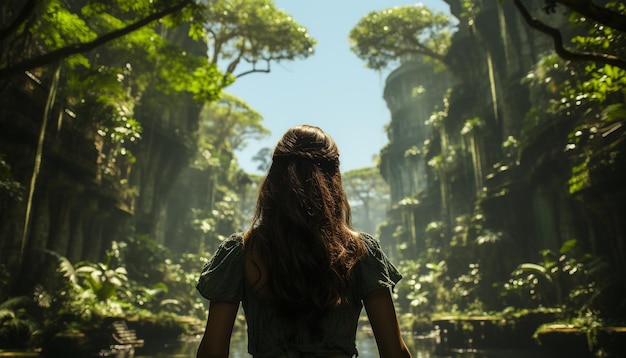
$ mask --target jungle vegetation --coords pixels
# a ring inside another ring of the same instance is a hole
[[[255,73],[270,73],[272,64],[314,56],[315,41],[306,29],[268,0],[162,1],[111,1],[28,0],[0,4],[0,249],[5,259],[0,264],[0,348],[28,348],[44,346],[60,335],[97,332],[106,318],[117,317],[158,326],[161,335],[189,334],[199,330],[207,308],[193,288],[203,263],[226,235],[246,227],[260,177],[243,172],[234,153],[249,140],[266,135],[262,114],[227,92],[228,86]],[[560,321],[585,327],[625,324],[626,306],[619,292],[623,292],[626,263],[623,187],[625,96],[623,1],[600,1],[592,7],[578,1],[529,1],[447,0],[455,19],[420,5],[374,11],[360,20],[349,34],[354,54],[373,70],[392,69],[384,92],[392,118],[386,129],[390,140],[374,166],[343,174],[357,227],[375,231],[405,277],[395,291],[404,329],[429,330],[431,320],[441,316],[488,315],[501,319],[527,312],[547,312]],[[259,153],[259,168],[267,167],[267,150]],[[384,215],[377,227],[368,226]]]
[[[381,152],[380,169],[391,188],[392,209],[380,229],[402,261],[403,274],[410,279],[401,282],[398,293],[409,327],[420,326],[419,320],[445,316],[491,315],[495,321],[525,311],[547,312],[550,320],[585,329],[624,324],[626,303],[619,295],[624,286],[624,226],[617,217],[624,215],[623,197],[624,126],[625,115],[624,28],[626,6],[623,1],[578,2],[574,1],[546,1],[540,4],[519,0],[494,3],[483,1],[448,1],[456,21],[420,5],[373,11],[360,20],[350,32],[353,52],[374,70],[395,69],[387,78],[385,97],[393,117],[387,129],[390,142]]]

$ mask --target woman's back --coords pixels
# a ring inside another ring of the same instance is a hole
[[[227,356],[230,337],[239,303],[243,302],[248,328],[249,352],[256,357],[303,356],[351,356],[357,354],[355,342],[359,316],[363,306],[374,320],[372,326],[382,356],[405,356],[409,353],[400,335],[394,308],[389,291],[401,277],[380,249],[379,244],[370,236],[352,230],[350,208],[342,185],[337,145],[332,138],[318,127],[304,125],[291,128],[281,138],[274,149],[271,167],[260,185],[257,203],[250,227],[243,235],[235,235],[223,243],[202,272],[198,285],[200,293],[211,301],[205,334],[198,351],[198,356]]]
[[[390,289],[401,277],[382,251],[376,240],[366,233],[359,233],[359,239],[365,244],[367,251],[361,260],[355,265],[352,276],[347,280],[345,302],[329,310],[316,321],[301,320],[297,316],[285,317],[278,311],[262,285],[263,276],[255,258],[246,251],[242,235],[237,234],[224,241],[212,259],[205,267],[198,284],[198,290],[209,300],[217,299],[242,302],[246,318],[248,333],[248,347],[250,354],[256,357],[274,357],[284,354],[291,356],[324,355],[334,356],[357,355],[356,342],[356,335],[359,319],[363,307],[362,300],[372,291],[383,288]]]

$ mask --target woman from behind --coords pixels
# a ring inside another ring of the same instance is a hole
[[[197,354],[197,358],[228,357],[231,336],[240,301],[244,310],[248,331],[248,352],[255,357],[351,357],[357,355],[356,334],[360,312],[365,307],[377,344],[380,357],[411,357],[402,338],[390,291],[401,277],[397,270],[389,261],[374,238],[366,233],[355,231],[350,224],[351,213],[341,182],[338,149],[333,139],[318,127],[303,125],[289,129],[275,147],[271,166],[260,188],[257,204],[250,228],[242,234],[234,234],[223,242],[204,268],[197,285],[201,294],[210,301],[206,329]]]

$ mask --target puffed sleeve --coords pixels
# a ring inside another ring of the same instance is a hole
[[[381,248],[377,240],[367,234],[362,233],[361,236],[365,243],[367,250],[365,256],[361,259],[357,265],[357,271],[358,279],[357,286],[358,294],[361,299],[374,290],[385,287],[393,289],[402,277],[398,270],[390,261]]]
[[[216,301],[241,302],[243,295],[244,264],[243,259],[243,240],[242,236],[234,234],[222,242],[214,254],[204,266],[197,283],[196,288],[203,297],[209,300]]]

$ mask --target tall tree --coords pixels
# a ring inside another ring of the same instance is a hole
[[[222,63],[226,64],[225,73],[241,77],[248,74],[258,72],[270,72],[272,62],[287,61],[305,58],[313,54],[316,42],[308,33],[307,29],[295,21],[292,16],[277,8],[272,0],[218,0],[209,2],[205,16],[196,22],[195,33],[207,37],[209,45],[208,54],[213,64]],[[236,69],[242,61],[250,66],[244,70],[235,74]]]
[[[205,107],[201,115],[199,134],[199,150],[208,150],[215,159],[221,161],[222,167],[228,167],[236,151],[244,148],[250,139],[259,139],[269,134],[268,130],[262,126],[261,122],[263,118],[258,112],[253,109],[244,101],[230,94],[224,93],[219,100]]]
[[[450,43],[450,29],[452,25],[451,18],[443,12],[434,12],[419,2],[415,5],[402,6],[390,8],[380,11],[373,11],[369,13],[358,22],[349,33],[351,49],[360,59],[364,60],[369,68],[380,70],[394,66],[400,61],[413,57],[424,56],[431,58],[437,61],[444,62],[445,55]]]
[[[20,6],[10,2],[5,3],[2,9],[3,14],[8,25],[0,29],[0,41],[9,46],[1,52],[5,55],[0,58],[0,78],[57,62],[65,59],[94,49],[113,40],[117,39],[178,11],[190,4],[193,0],[182,0],[178,3],[173,5],[166,1],[160,1],[155,3],[146,1],[136,2],[134,7],[124,6],[128,10],[144,10],[139,17],[119,28],[107,33],[97,34],[92,33],[86,38],[80,38],[80,34],[90,33],[87,23],[77,14],[70,11],[71,7],[62,1],[51,1],[40,3],[30,0]],[[46,15],[54,17],[63,25],[71,25],[75,27],[58,27],[58,32],[48,33],[47,47],[41,52],[30,53],[29,46],[23,46],[29,43],[31,38],[37,35],[35,31],[40,30],[39,25],[46,22]],[[107,11],[111,6],[111,2],[93,2],[91,6],[101,11]],[[61,36],[55,40],[54,35]],[[66,40],[57,43],[60,39]],[[144,11],[150,8],[149,12]]]
[[[389,187],[381,175],[377,167],[366,167],[345,172],[342,176],[343,185],[345,189],[347,198],[351,204],[353,211],[353,225],[357,228],[365,231],[372,232],[376,231],[376,226],[382,222],[390,205]]]

